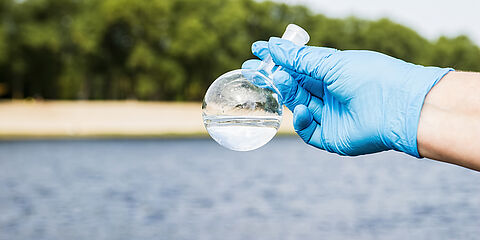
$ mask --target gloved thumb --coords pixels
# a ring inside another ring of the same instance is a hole
[[[293,122],[294,128],[298,135],[308,144],[312,136],[315,131],[318,124],[315,122],[312,114],[308,108],[304,105],[297,105],[294,110],[293,113]]]
[[[299,73],[305,74],[315,78],[321,79],[324,77],[317,75],[319,74],[316,69],[332,54],[338,50],[331,48],[304,46],[299,46],[287,40],[275,37],[271,37],[268,42],[269,50],[273,60],[276,64]]]

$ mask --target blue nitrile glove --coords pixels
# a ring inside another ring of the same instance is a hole
[[[274,74],[273,81],[283,96],[283,103],[294,112],[294,127],[296,131],[305,142],[321,149],[340,154],[353,156],[393,149],[418,157],[417,142],[417,131],[421,108],[428,92],[444,75],[454,69],[449,69],[416,65],[376,52],[359,50],[341,51],[329,48],[304,46],[300,47],[280,38],[271,38],[268,43],[263,41],[255,42],[252,46],[253,53],[262,59],[270,53],[276,64],[282,66],[283,70]],[[258,68],[260,60],[249,60],[243,64],[243,68]]]

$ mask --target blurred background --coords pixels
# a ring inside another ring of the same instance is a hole
[[[419,160],[400,153],[388,152],[353,158],[335,156],[307,146],[293,134],[290,112],[286,111],[279,136],[263,148],[247,153],[237,153],[222,148],[207,136],[201,118],[201,101],[209,85],[222,73],[239,68],[244,60],[254,58],[249,49],[253,42],[281,35],[289,22],[305,27],[311,37],[309,44],[344,49],[366,49],[378,51],[413,63],[446,67],[469,71],[480,71],[480,31],[478,27],[480,2],[472,0],[445,1],[409,0],[398,2],[374,0],[347,0],[337,1],[291,0],[265,1],[243,0],[0,0],[0,239],[353,239],[476,239],[480,234],[480,176],[473,171],[425,159]]]
[[[472,29],[464,29],[464,34],[470,33],[478,39],[479,34],[475,24],[479,19],[475,12],[479,7],[477,1],[463,1],[472,5],[459,5],[460,10],[446,16],[439,9],[448,10],[451,4],[444,4],[440,1],[406,1],[401,4],[405,7],[394,12],[406,19],[414,19],[408,27],[386,18],[397,6],[381,1],[355,1],[339,2],[351,16],[337,18],[338,4],[322,4],[317,1],[304,1],[306,5],[290,5],[265,1],[241,0],[158,0],[147,1],[113,0],[98,1],[94,0],[1,0],[0,5],[0,97],[6,99],[21,99],[25,98],[79,100],[115,100],[124,99],[178,101],[200,101],[212,80],[228,70],[239,68],[242,62],[253,57],[250,51],[251,43],[257,40],[265,40],[272,36],[280,36],[288,23],[294,22],[303,27],[311,34],[310,45],[326,46],[341,49],[367,49],[379,51],[418,64],[453,67],[459,70],[480,71],[480,47],[466,35],[439,36],[443,33],[451,33],[448,28],[443,32],[444,21],[453,21],[472,11],[476,18],[467,23]],[[377,8],[377,14],[363,11],[364,7],[359,9],[359,15],[364,17],[356,17],[355,6],[366,4],[374,9],[377,4],[383,5],[384,9]],[[413,29],[427,29],[432,26],[427,38]],[[332,8],[330,15],[324,15],[328,8]],[[428,22],[428,27],[423,26],[422,22]],[[408,17],[416,13],[417,17]],[[439,22],[437,26],[430,22]],[[296,1],[286,1],[291,4]]]

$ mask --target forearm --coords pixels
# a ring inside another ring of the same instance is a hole
[[[450,72],[432,88],[426,97],[421,113],[418,130],[417,143],[418,141],[418,150],[421,156],[446,162],[466,167],[480,171],[480,73],[454,72]]]

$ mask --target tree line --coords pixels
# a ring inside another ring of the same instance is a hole
[[[366,49],[379,51],[404,60],[424,65],[449,66],[459,70],[480,71],[480,48],[466,36],[441,37],[433,41],[427,40],[411,29],[386,19],[371,21],[350,17],[343,19],[330,18],[323,15],[314,13],[305,7],[253,0],[22,0],[0,0],[0,98],[87,99],[128,99],[182,101],[201,100],[207,88],[214,79],[226,71],[239,68],[244,60],[255,57],[250,52],[251,43],[258,40],[265,40],[272,36],[280,36],[288,23],[295,23],[305,28],[311,35],[310,45],[324,46],[342,49]]]

